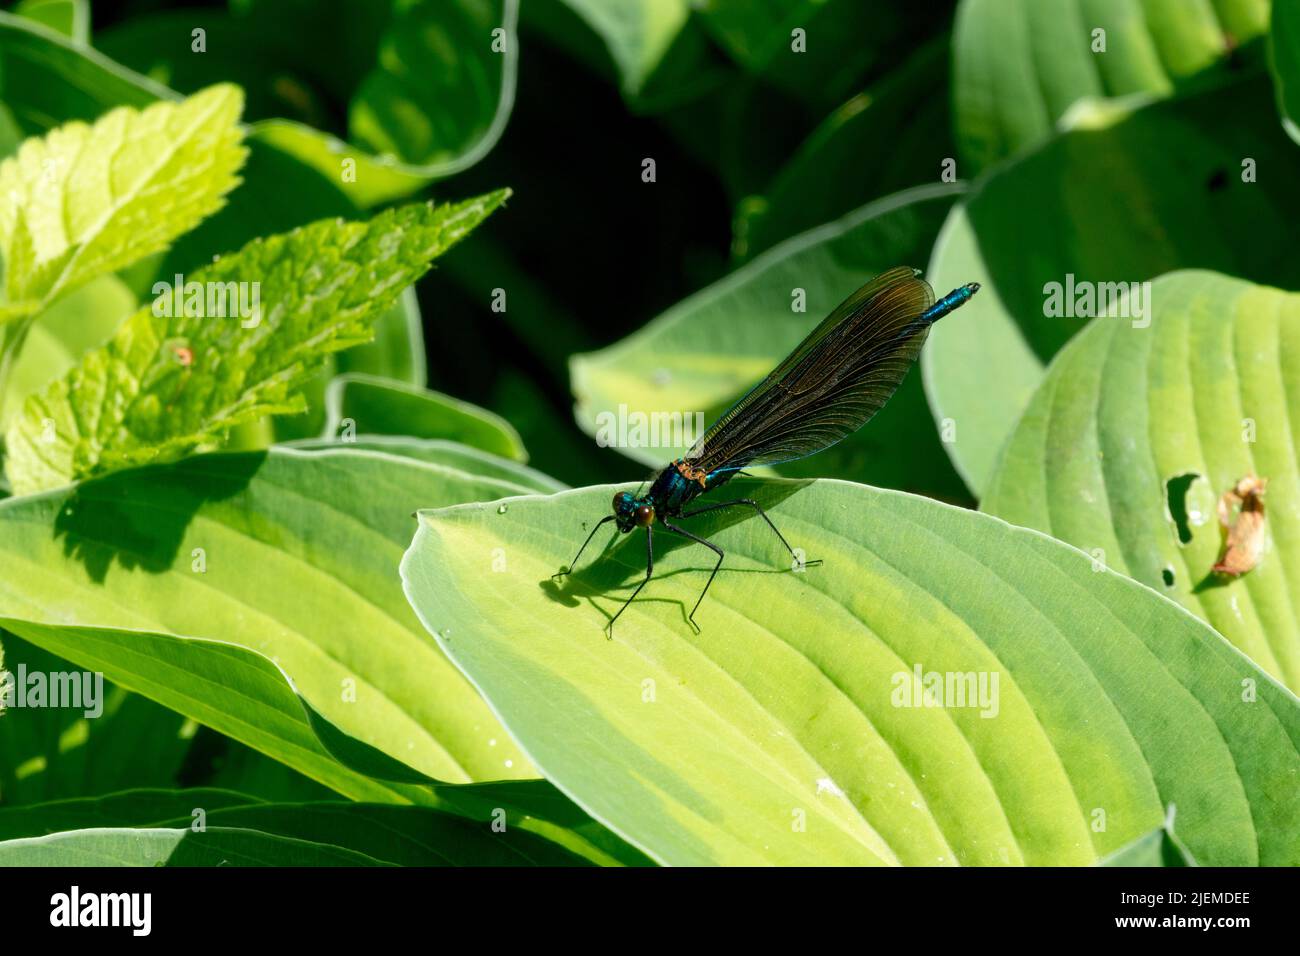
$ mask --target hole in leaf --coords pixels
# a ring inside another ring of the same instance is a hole
[[[1190,485],[1200,477],[1198,473],[1187,473],[1168,479],[1166,483],[1167,503],[1168,511],[1176,527],[1180,543],[1185,545],[1192,540],[1192,530],[1188,520],[1187,495]]]
[[[1174,570],[1170,567],[1166,567],[1161,571],[1163,581],[1166,587],[1173,587],[1175,582],[1175,575]]]

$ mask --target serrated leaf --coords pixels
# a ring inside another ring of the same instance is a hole
[[[36,313],[64,292],[161,250],[223,204],[221,198],[239,182],[236,174],[246,155],[238,122],[244,99],[239,88],[223,84],[206,89],[178,104],[160,102],[140,111],[125,107],[113,110],[90,126],[75,121],[22,144],[16,156],[0,162],[0,250],[4,263],[5,315]]]
[[[47,309],[32,323],[5,379],[4,393],[0,397],[0,432],[7,428],[10,418],[17,413],[26,397],[42,390],[73,367],[85,352],[104,344],[122,323],[137,307],[137,299],[117,277],[110,275],[95,279],[64,297]]]
[[[835,481],[808,484],[735,480],[726,492],[757,497],[792,544],[826,563],[794,575],[769,528],[759,520],[699,518],[689,526],[724,547],[727,558],[696,618],[703,632],[695,635],[685,620],[713,565],[713,555],[686,540],[658,534],[655,575],[606,640],[604,626],[646,572],[644,536],[600,535],[570,582],[557,588],[549,576],[571,560],[587,526],[607,513],[614,486],[425,512],[401,568],[407,595],[438,643],[472,680],[546,777],[597,819],[662,863],[1089,864],[1162,823],[1168,802],[1178,805],[1181,838],[1205,865],[1300,864],[1299,701],[1196,618],[1130,579],[1093,568],[1089,556],[1040,534],[926,499]],[[941,707],[929,706],[913,675],[939,673]],[[483,574],[480,556],[501,548],[506,570]],[[1107,811],[1106,830],[1091,827],[1095,807]]]
[[[6,436],[6,471],[17,494],[25,493],[147,462],[173,460],[214,439],[232,427],[268,414],[302,411],[299,391],[326,355],[368,340],[372,323],[429,264],[499,206],[508,193],[502,191],[440,208],[422,204],[386,211],[368,222],[323,221],[257,242],[183,278],[209,291],[220,289],[232,296],[238,282],[243,305],[251,304],[251,283],[259,283],[261,307],[231,316],[155,315],[156,302],[133,315],[105,347],[88,354],[78,366],[40,395],[30,397]]]
[[[1213,3],[1163,3],[1146,0],[1109,0],[1101,4],[1082,0],[961,0],[955,20],[953,96],[957,135],[964,160],[977,171],[1046,140],[1072,104],[1082,98],[1120,97],[1140,93],[1162,96],[1171,94],[1191,78],[1215,69],[1236,47],[1268,32],[1269,0],[1217,0]]]
[[[1293,609],[1300,604],[1300,522],[1292,503],[1300,499],[1299,434],[1293,424],[1300,421],[1300,296],[1212,273],[1179,271],[1153,282],[1151,326],[1136,328],[1126,319],[1096,319],[1057,356],[1007,445],[983,503],[984,509],[1015,523],[1041,530],[1079,547],[1184,605],[1294,690],[1300,687],[1300,627]],[[1272,543],[1255,569],[1232,581],[1210,573],[1223,543],[1214,510],[1219,497],[1249,473],[1268,479],[1266,528]]]

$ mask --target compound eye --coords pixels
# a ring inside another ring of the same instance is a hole
[[[642,505],[637,508],[635,512],[635,522],[638,527],[646,527],[653,523],[655,517],[654,508],[648,505]]]
[[[627,492],[619,492],[614,495],[612,503],[613,510],[617,512],[621,511],[627,497]]]

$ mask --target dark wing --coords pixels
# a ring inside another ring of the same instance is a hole
[[[806,457],[831,446],[864,425],[890,398],[919,354],[931,323],[916,321],[935,301],[931,287],[910,268],[896,268],[881,274],[856,291],[831,314],[784,361],[729,410],[705,434],[685,458],[704,473],[739,469],[751,465],[776,464]]]

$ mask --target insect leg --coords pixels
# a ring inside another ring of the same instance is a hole
[[[760,515],[794,558],[798,559],[796,553],[760,505],[752,499],[739,499],[735,500],[708,505],[688,512],[683,512],[681,517],[690,517],[725,508],[741,505],[751,507]],[[822,565],[821,559],[801,561],[803,567]]]
[[[632,602],[640,591],[649,581],[653,573],[652,527],[647,525],[646,530],[647,554],[647,564],[646,575],[642,582],[635,589],[619,610],[610,621],[607,627],[607,637],[612,640],[613,624]]]
[[[563,567],[552,576],[552,580],[566,575],[570,573],[581,555],[599,528],[607,522],[615,519],[615,515],[607,515],[596,524],[569,565]]]
[[[725,553],[720,547],[704,538],[696,535],[667,521],[661,519],[662,525],[668,530],[692,540],[713,550],[718,556],[718,560],[706,584],[688,618],[692,626],[698,631],[699,629],[694,620],[694,616],[712,582],[723,562]]]

